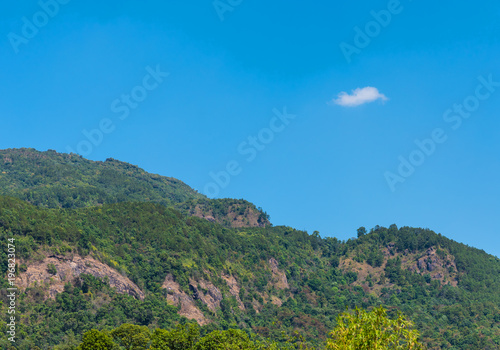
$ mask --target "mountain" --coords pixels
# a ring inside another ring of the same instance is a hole
[[[184,213],[200,217],[232,227],[259,226],[270,225],[267,214],[258,209],[250,202],[243,200],[221,199],[209,199],[179,180],[173,178],[148,173],[136,166],[110,158],[103,162],[87,160],[76,154],[62,154],[51,150],[44,152],[24,148],[16,149],[0,150],[0,195],[12,196],[42,207],[73,209],[127,201],[150,202],[175,207]]]
[[[297,332],[311,345],[319,348],[336,322],[336,316],[348,308],[384,305],[392,316],[400,310],[413,321],[430,349],[500,349],[500,259],[442,236],[428,229],[392,226],[358,230],[358,238],[344,241],[283,226],[259,225],[257,216],[250,217],[235,206],[249,203],[241,200],[208,200],[177,180],[160,177],[161,190],[147,185],[153,176],[135,168],[126,172],[128,165],[117,161],[91,162],[76,156],[26,150],[9,150],[0,152],[3,157],[1,184],[4,196],[0,196],[0,235],[1,251],[0,268],[5,276],[8,269],[8,239],[15,239],[17,284],[20,290],[17,309],[17,349],[49,349],[58,344],[67,349],[91,329],[113,329],[125,323],[168,329],[179,323],[197,322],[205,333],[218,329],[239,328],[260,336],[280,341]],[[84,200],[77,196],[70,207],[64,206],[65,194],[76,184],[82,189],[94,187],[106,195],[100,203],[92,193]],[[99,171],[110,167],[119,180],[99,184]],[[128,198],[120,183],[137,184],[142,189]],[[4,301],[9,281],[2,276],[0,283]],[[74,156],[80,164],[72,174],[70,161]],[[0,340],[0,345],[7,349],[8,342],[5,333]],[[0,312],[7,316],[8,303],[2,303]],[[53,183],[44,178],[43,173],[52,174]],[[259,217],[267,219],[267,214],[257,210]],[[29,183],[30,177],[42,179]]]

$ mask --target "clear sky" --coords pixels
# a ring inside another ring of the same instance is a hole
[[[110,157],[133,163],[153,173],[179,178],[197,190],[212,197],[245,198],[266,209],[273,223],[345,239],[355,236],[358,226],[393,225],[427,227],[458,241],[500,256],[499,214],[500,210],[500,125],[499,2],[487,0],[481,3],[424,0],[335,2],[329,1],[305,2],[251,0],[187,1],[162,1],[28,0],[20,2],[3,2],[0,6],[0,109],[1,113],[0,148],[31,147],[41,150],[74,151],[96,161]]]

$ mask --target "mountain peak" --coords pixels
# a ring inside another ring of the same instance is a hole
[[[248,201],[229,199],[209,199],[180,180],[170,177],[149,173],[138,166],[109,157],[104,161],[92,161],[73,153],[69,154],[49,150],[42,152],[32,148],[0,150],[0,195],[13,196],[42,207],[51,208],[79,208],[127,201],[159,203],[166,206],[173,207],[187,215],[193,215],[231,227],[260,227],[270,225],[267,214]]]

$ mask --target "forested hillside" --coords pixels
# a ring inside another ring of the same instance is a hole
[[[10,149],[0,151],[1,160],[0,165],[0,193],[20,198],[34,204],[49,208],[75,208],[127,201],[149,201],[169,205],[191,199],[204,197],[177,179],[150,174],[133,165],[108,158],[105,162],[93,162],[75,154],[63,154],[53,151],[41,152],[31,149]]]
[[[185,214],[197,216],[229,226],[239,227],[250,226],[265,226],[270,224],[266,213],[244,200],[220,199],[209,199],[191,188],[181,181],[173,178],[148,173],[136,166],[110,158],[103,162],[87,160],[76,154],[64,154],[53,151],[40,152],[35,149],[16,149],[0,150],[0,194],[16,197],[45,208],[79,208],[113,203],[134,201],[159,203],[165,206],[174,206]]]
[[[463,245],[426,229],[406,227],[376,227],[368,232],[361,227],[348,242],[283,226],[275,227],[262,223],[269,218],[261,209],[257,217],[252,217],[258,224],[245,227],[210,219],[196,212],[197,207],[211,210],[211,216],[232,220],[230,206],[240,201],[222,200],[210,202],[177,180],[161,178],[159,188],[155,188],[153,177],[134,167],[129,175],[123,168],[125,163],[109,161],[98,166],[116,168],[125,183],[152,183],[138,192],[156,199],[149,201],[128,196],[117,183],[117,195],[110,186],[99,187],[98,172],[83,176],[77,165],[76,174],[64,173],[59,182],[58,170],[53,172],[54,186],[42,174],[39,181],[27,182],[38,163],[28,160],[29,165],[7,165],[5,150],[3,158],[2,190],[12,197],[0,196],[1,287],[4,301],[7,287],[7,238],[15,238],[17,259],[16,282],[22,291],[18,308],[17,349],[49,349],[58,344],[68,349],[75,348],[84,333],[94,329],[110,331],[126,323],[157,329],[173,329],[177,324],[198,323],[201,336],[216,330],[240,329],[256,337],[282,343],[294,336],[304,337],[301,341],[317,348],[323,347],[330,331],[335,327],[337,314],[356,307],[367,309],[383,304],[393,317],[400,310],[414,322],[423,342],[431,349],[500,349],[500,260],[480,250]],[[67,193],[77,181],[81,189],[90,186],[102,189],[105,200],[99,202],[92,191],[86,202],[75,197],[77,205],[63,205]],[[0,345],[6,348],[8,341],[3,333]],[[75,155],[57,155],[69,162]],[[1,313],[7,317],[7,304],[3,303]],[[89,162],[78,157],[76,163]],[[39,167],[50,169],[50,164]]]

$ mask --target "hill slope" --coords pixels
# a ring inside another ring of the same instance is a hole
[[[0,194],[16,197],[36,205],[48,208],[79,208],[126,201],[149,202],[157,203],[167,206],[175,206],[186,215],[193,215],[217,222],[224,225],[237,227],[270,225],[267,215],[245,200],[222,199],[208,199],[181,181],[173,178],[148,173],[136,166],[110,158],[103,162],[87,160],[76,154],[64,154],[53,151],[40,152],[33,149],[16,149],[0,150]]]
[[[111,161],[94,164],[78,157],[76,171],[72,173],[67,155],[40,153],[30,150],[3,151],[2,191],[24,199],[0,196],[1,292],[6,301],[7,239],[15,238],[17,283],[21,293],[18,299],[18,348],[51,348],[54,344],[70,343],[92,328],[109,329],[128,323],[164,328],[190,320],[202,325],[205,332],[215,329],[239,328],[281,341],[284,334],[300,333],[312,344],[319,346],[334,326],[336,316],[347,308],[385,305],[393,315],[399,309],[412,318],[430,349],[500,349],[500,260],[480,250],[463,245],[426,229],[403,227],[376,227],[367,234],[345,242],[285,227],[273,227],[262,224],[266,214],[260,211],[251,215],[238,205],[246,206],[248,202],[233,200],[208,200],[183,185],[164,178],[160,180],[164,193],[156,189],[151,175],[134,168],[128,173],[126,163]],[[100,183],[98,177],[107,167],[123,181],[143,188],[137,197],[130,197],[117,185]],[[78,196],[67,209],[61,200],[75,185],[83,189],[92,186],[108,198],[100,204],[91,191],[87,201]],[[7,303],[0,305],[0,312],[7,316]],[[53,185],[44,177],[46,172],[58,185]],[[4,334],[0,346],[5,347],[7,342]],[[147,192],[154,200],[144,198]]]
[[[0,194],[14,196],[41,206],[51,208],[75,208],[127,201],[149,201],[167,205],[171,205],[191,199],[205,198],[178,179],[150,174],[133,165],[108,158],[105,162],[93,162],[75,154],[62,154],[54,151],[40,152],[33,149],[10,149],[0,151]]]
[[[301,332],[310,342],[321,341],[335,324],[335,317],[347,307],[385,305],[393,312],[401,310],[411,317],[431,348],[496,349],[500,344],[499,291],[500,260],[483,252],[460,244],[427,230],[411,228],[378,228],[360,239],[342,242],[332,238],[325,239],[286,227],[232,229],[194,217],[186,217],[176,210],[152,203],[121,203],[71,210],[40,208],[17,199],[0,197],[0,240],[4,246],[9,236],[15,238],[18,257],[18,282],[23,291],[22,325],[24,342],[50,345],[58,343],[71,334],[79,334],[92,328],[115,327],[125,322],[166,328],[186,317],[204,326],[206,330],[217,328],[242,328],[279,340],[282,332]],[[7,257],[3,255],[1,269],[5,273]],[[1,278],[2,288],[7,287],[6,280]]]

